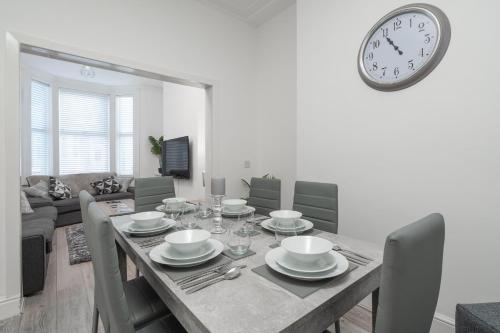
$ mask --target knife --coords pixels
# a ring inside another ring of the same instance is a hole
[[[246,266],[244,263],[243,265],[229,266],[223,270],[219,272],[209,275],[211,276],[204,277],[200,279],[196,279],[195,281],[191,281],[187,283],[181,285],[181,289],[186,289],[203,283],[214,279],[224,275],[228,271],[232,268],[234,267],[245,268]]]

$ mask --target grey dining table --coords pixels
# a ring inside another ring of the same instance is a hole
[[[316,235],[373,258],[367,266],[361,266],[345,275],[333,279],[320,289],[305,298],[301,298],[250,270],[265,263],[265,256],[274,242],[273,234],[263,231],[252,237],[251,249],[257,254],[238,260],[236,264],[245,263],[247,267],[237,279],[224,281],[188,295],[182,290],[167,276],[162,267],[151,260],[148,255],[151,248],[142,248],[119,229],[121,225],[130,221],[130,215],[121,216],[111,217],[114,227],[122,278],[126,280],[126,255],[130,258],[137,268],[188,332],[238,333],[295,332],[322,332],[366,297],[372,295],[373,326],[378,304],[378,292],[383,252],[380,246],[367,242],[327,232],[322,232]],[[212,224],[211,219],[197,220],[203,229],[210,230]],[[225,242],[225,234],[211,236]],[[182,219],[194,219],[193,214],[187,214]],[[226,224],[232,222],[225,220]]]

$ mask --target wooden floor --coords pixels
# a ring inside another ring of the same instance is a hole
[[[69,265],[68,249],[65,234],[65,228],[58,228],[54,235],[53,250],[49,257],[48,271],[44,291],[24,299],[24,310],[21,316],[8,319],[0,322],[0,333],[6,333],[30,332],[85,333],[91,332],[91,323],[93,299],[93,270],[90,262],[73,265]],[[356,307],[344,316],[341,320],[341,333],[364,333],[371,332],[371,313],[360,307]],[[129,278],[135,276],[135,267],[129,262],[128,272]],[[330,331],[335,332],[333,326]],[[98,331],[103,332],[102,328]]]

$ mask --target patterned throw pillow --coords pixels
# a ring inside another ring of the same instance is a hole
[[[33,197],[49,198],[49,187],[46,181],[40,180],[36,185],[29,187],[23,188],[23,191],[30,196]]]
[[[121,187],[120,183],[112,177],[109,177],[102,180],[96,181],[90,184],[90,186],[94,188],[96,191],[98,195],[115,193],[120,191]]]
[[[60,181],[60,180],[53,177],[49,177],[49,195],[58,200],[68,199],[72,197],[71,194],[71,188]]]
[[[32,209],[24,191],[21,191],[21,202],[20,200],[21,206],[21,213],[24,214],[34,213],[33,209]]]

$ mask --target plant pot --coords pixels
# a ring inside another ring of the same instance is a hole
[[[158,171],[161,176],[162,174],[162,168],[160,168],[162,167],[158,168]]]

